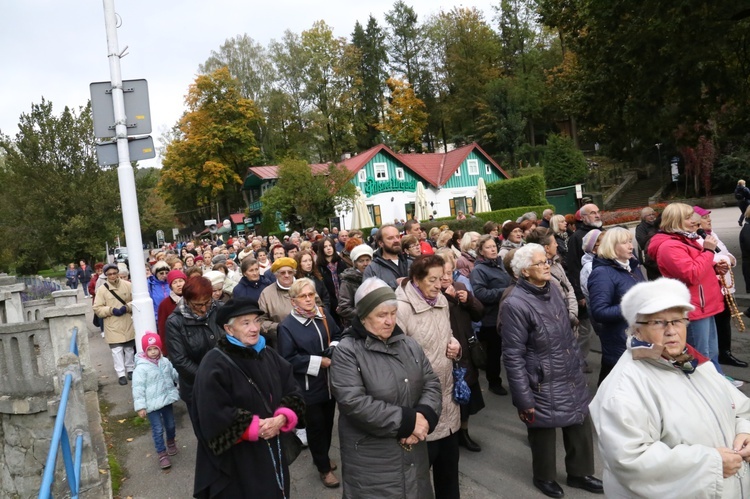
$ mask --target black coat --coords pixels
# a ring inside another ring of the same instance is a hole
[[[329,308],[331,311],[332,316],[337,323],[339,323],[339,318],[336,310],[338,306],[338,293],[335,287],[332,274],[325,263],[319,266],[320,273],[323,278],[323,282],[328,293],[329,297]],[[344,271],[348,268],[343,261],[339,260],[336,264],[336,270],[340,287],[341,277]]]
[[[489,260],[480,257],[475,261],[475,266],[470,275],[470,280],[474,294],[484,305],[484,315],[482,319],[482,327],[491,327],[495,328],[497,324],[498,308],[501,297],[504,291],[511,283],[511,277],[505,270],[501,259]]]
[[[216,344],[218,340],[224,336],[224,332],[216,325],[216,317],[219,305],[211,309],[206,319],[202,321],[196,320],[184,311],[187,305],[183,300],[166,320],[166,340],[171,362],[179,374],[179,387],[180,397],[190,406],[196,373],[203,358]]]
[[[448,302],[449,306],[451,329],[454,337],[458,340],[461,345],[462,356],[458,363],[462,367],[467,368],[467,373],[465,379],[469,386],[473,385],[478,379],[478,371],[471,361],[470,348],[468,340],[474,334],[472,325],[472,321],[477,322],[481,320],[484,315],[484,305],[469,291],[466,303],[461,303],[458,299],[458,297],[450,296],[443,292],[443,294]],[[468,291],[465,285],[454,281],[453,286],[456,291],[463,290]]]
[[[245,276],[242,277],[239,282],[234,288],[232,294],[234,298],[252,299],[257,304],[262,290],[273,282],[264,275],[261,275],[258,281],[251,281]]]
[[[569,237],[567,250],[568,250],[566,259],[567,265],[565,266],[568,277],[572,284],[578,301],[585,298],[580,286],[580,272],[582,268],[582,264],[581,260],[584,254],[582,247],[582,239],[588,232],[596,228],[582,222],[577,228],[573,235]]]
[[[394,264],[393,262],[382,257],[382,251],[379,249],[375,251],[373,259],[363,273],[363,280],[372,277],[377,277],[387,283],[391,288],[395,290],[397,286],[397,279],[404,277],[408,277],[409,273],[410,263],[405,255],[401,252],[398,256],[398,265]]]
[[[328,369],[320,367],[321,358],[324,352],[332,342],[338,343],[341,336],[340,329],[331,317],[327,309],[324,313],[325,320],[321,318],[309,319],[302,323],[294,312],[287,316],[278,326],[277,335],[278,353],[293,366],[295,378],[302,390],[306,404],[311,405],[321,403],[331,399],[331,394],[329,383]]]
[[[238,441],[256,415],[262,419],[271,417],[258,393],[248,382],[246,375],[257,385],[272,411],[282,406],[292,409],[299,418],[298,426],[304,425],[304,404],[299,387],[293,377],[291,365],[268,346],[259,353],[252,349],[235,346],[222,337],[217,347],[229,355],[245,374],[230,364],[224,356],[214,349],[206,354],[198,370],[194,392],[195,403],[191,408],[191,417],[198,442],[195,467],[194,498],[274,498],[289,497],[290,485],[290,473],[284,457],[278,458],[278,440]],[[268,441],[284,474],[284,495],[277,484]]]
[[[548,282],[544,288],[538,288],[524,279],[520,279],[501,304],[503,352],[502,356],[514,405],[519,410],[535,409],[535,420],[528,426],[536,428],[555,428],[581,424],[588,413],[590,398],[586,377],[583,372],[584,362],[568,318],[568,310],[560,290]]]

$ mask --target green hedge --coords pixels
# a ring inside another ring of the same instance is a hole
[[[544,177],[540,174],[536,174],[493,182],[487,185],[487,190],[490,200],[491,206],[496,210],[522,206],[533,206],[546,203],[545,194],[545,182]]]
[[[455,217],[446,217],[427,222],[422,222],[421,225],[427,232],[433,227],[439,227],[442,225],[448,225],[450,229],[454,231],[458,230],[473,231],[483,233],[483,225],[488,221],[494,221],[500,224],[507,220],[514,221],[525,213],[532,211],[536,212],[540,220],[542,212],[547,208],[554,209],[554,206],[549,204],[540,204],[542,205],[524,206],[501,209],[477,214],[475,218],[468,218],[464,220],[456,220]]]

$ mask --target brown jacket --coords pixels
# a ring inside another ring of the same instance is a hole
[[[267,314],[263,317],[263,322],[261,332],[274,348],[276,344],[277,332],[278,324],[282,322],[291,312],[293,307],[288,291],[279,287],[277,281],[266,287],[261,293],[258,302],[258,307]]]
[[[405,280],[396,290],[398,303],[397,323],[407,336],[414,338],[422,347],[434,371],[441,383],[442,393],[442,412],[436,428],[427,438],[428,442],[438,440],[458,431],[460,427],[460,409],[453,399],[452,395],[453,391],[452,361],[446,357],[446,349],[452,336],[448,303],[445,297],[440,294],[434,307],[430,306],[416,291],[410,281]]]
[[[135,339],[135,332],[132,317],[132,284],[120,278],[115,285],[110,284],[104,277],[104,282],[97,290],[93,306],[93,310],[96,315],[104,320],[104,325],[105,341],[109,344],[115,344],[124,343]],[[124,305],[106,288],[108,287],[127,303],[127,312],[121,316],[116,316],[111,312],[115,308],[120,308]]]

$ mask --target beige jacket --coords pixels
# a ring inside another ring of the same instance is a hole
[[[275,346],[276,342],[278,324],[284,320],[291,312],[293,307],[288,291],[279,287],[277,281],[266,287],[261,293],[258,303],[259,308],[265,312],[261,333],[271,342],[271,346]]]
[[[446,357],[446,349],[452,336],[448,302],[441,293],[436,304],[433,308],[419,295],[410,282],[406,282],[404,286],[398,286],[396,290],[398,303],[397,323],[407,336],[414,338],[422,347],[434,371],[441,383],[442,393],[442,411],[437,427],[427,438],[428,442],[438,440],[458,431],[460,427],[460,408],[452,398],[453,388],[452,361]]]
[[[103,283],[98,289],[96,293],[93,306],[93,310],[96,315],[104,320],[105,341],[110,344],[124,343],[135,339],[135,332],[132,317],[132,284],[122,279],[118,279],[117,283],[113,285],[108,282]],[[122,298],[127,303],[127,312],[121,316],[116,316],[112,314],[112,309],[124,306],[112,293],[107,290],[105,284]],[[107,280],[103,276],[102,280]]]

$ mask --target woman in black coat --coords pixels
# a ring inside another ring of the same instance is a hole
[[[331,355],[340,338],[340,330],[327,311],[316,305],[317,294],[312,279],[302,278],[294,282],[288,291],[293,305],[293,310],[279,325],[277,331],[278,351],[281,356],[293,365],[294,376],[302,391],[306,405],[307,438],[313,461],[319,473],[323,485],[329,488],[339,487],[339,480],[333,473],[334,466],[329,457],[335,410],[335,401],[330,392],[328,369],[331,364]]]
[[[183,288],[183,298],[173,313],[166,319],[166,337],[170,360],[179,374],[179,390],[181,399],[185,401],[189,409],[191,404],[193,387],[198,369],[204,356],[215,346],[217,342],[224,334],[221,328],[216,324],[216,317],[220,304],[212,298],[213,289],[210,281],[203,277],[195,276],[188,279]]]
[[[510,265],[518,279],[516,286],[506,296],[500,306],[504,349],[503,356],[513,401],[520,418],[526,425],[532,454],[533,484],[547,496],[562,497],[565,493],[556,481],[556,428],[562,428],[565,443],[567,480],[569,486],[599,493],[603,492],[602,482],[594,476],[594,461],[592,427],[588,407],[590,396],[578,343],[568,319],[568,309],[559,288],[550,284],[552,276],[544,247],[532,242],[517,250]]]
[[[458,363],[462,367],[467,369],[465,379],[471,391],[471,396],[468,404],[460,405],[461,421],[461,427],[459,431],[459,444],[468,450],[474,452],[481,452],[481,447],[469,437],[468,428],[469,416],[477,413],[485,407],[478,376],[478,369],[472,362],[470,341],[478,341],[475,336],[472,322],[479,322],[484,315],[484,305],[461,283],[455,282],[453,278],[455,264],[452,259],[445,259],[444,272],[440,282],[442,294],[446,297],[449,307],[451,328],[453,335],[460,343],[462,356]]]
[[[326,286],[320,273],[319,268],[315,265],[316,255],[312,250],[306,249],[298,252],[294,258],[297,264],[295,279],[299,279],[306,278],[311,280],[314,284],[316,292],[320,303],[326,308],[330,308],[330,297]]]
[[[325,238],[319,242],[316,262],[318,266],[327,290],[329,297],[331,314],[335,321],[340,325],[340,321],[338,315],[335,311],[338,306],[338,301],[341,275],[347,267],[335,250],[335,244],[331,238]]]
[[[262,312],[253,301],[231,299],[218,311],[217,324],[227,333],[204,358],[197,372],[191,416],[198,441],[195,467],[194,498],[288,498],[290,491],[290,475],[284,448],[281,444],[282,433],[290,432],[304,420],[304,404],[299,387],[293,376],[292,366],[272,349],[265,347],[265,339],[260,333]]]

